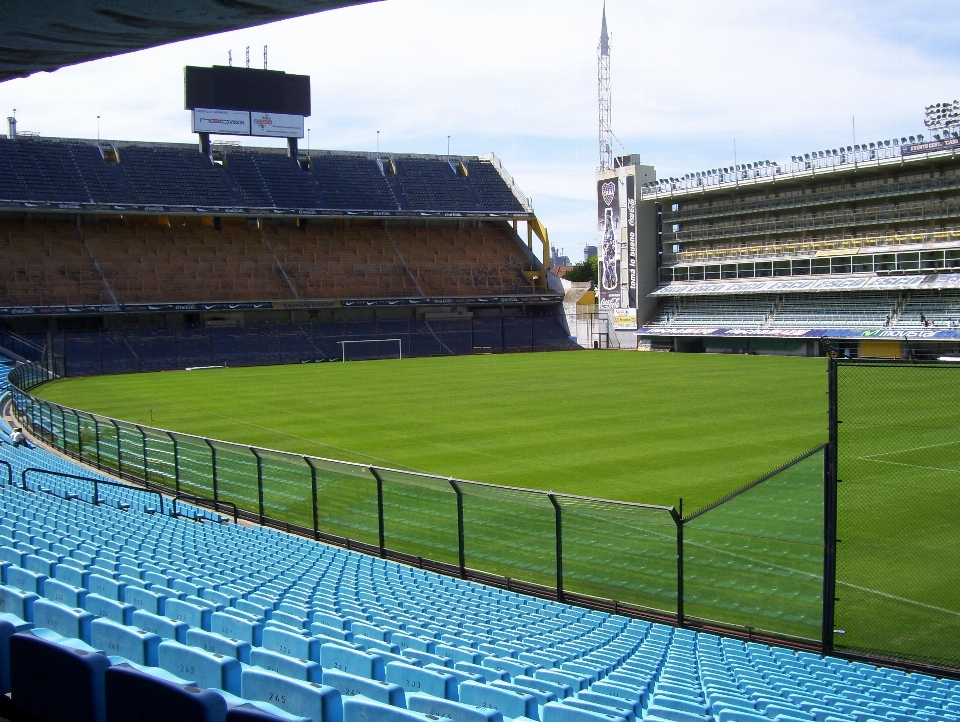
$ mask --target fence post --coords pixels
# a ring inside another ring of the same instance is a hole
[[[828,361],[828,442],[825,449],[824,466],[824,567],[822,636],[821,643],[823,654],[830,654],[833,650],[836,592],[836,572],[837,520],[838,511],[837,500],[837,485],[839,481],[837,477],[838,431],[838,399],[837,360],[830,357]]]
[[[461,580],[466,577],[465,570],[465,555],[464,534],[463,511],[463,503],[462,492],[459,485],[454,479],[450,478],[449,482],[456,493],[457,501],[458,542],[458,547],[460,575]]]
[[[175,436],[170,432],[168,430],[167,434],[173,443],[174,457],[175,492],[179,495],[181,490],[179,457],[178,443]],[[175,506],[175,513],[176,511],[176,504]]]
[[[116,430],[117,439],[116,448],[117,446],[118,477],[122,478],[123,474],[122,469],[122,449],[120,429],[116,421],[111,418],[110,421]]]
[[[309,457],[304,456],[303,458],[308,465],[311,471],[311,480],[312,502],[314,538],[319,542],[319,528],[317,482],[317,471],[312,461]]]
[[[76,420],[77,427],[78,447],[78,456],[81,461],[83,461],[83,446],[82,427],[79,415],[75,410],[71,410]]]
[[[562,517],[561,508],[555,497],[552,493],[547,495],[555,510],[555,531],[556,553],[556,577],[557,599],[562,602],[564,599],[563,584],[562,547]]]
[[[99,425],[95,417],[91,415],[91,420],[93,421],[95,430],[95,435],[96,461],[98,470],[102,469],[101,461],[100,442],[100,436]]]
[[[148,462],[148,452],[146,435],[143,429],[140,425],[136,425],[137,430],[140,432],[142,441],[143,472],[143,478],[145,485],[149,485]]]
[[[264,507],[263,484],[263,478],[262,459],[257,450],[253,447],[248,447],[257,459],[257,477],[258,493],[259,515],[259,523],[262,527],[264,524]]]
[[[60,406],[62,434],[61,435],[61,444],[64,452],[67,452],[67,435],[66,416],[64,407]]]
[[[369,467],[370,471],[375,478],[377,483],[378,520],[379,544],[379,554],[382,559],[385,555],[385,541],[384,522],[383,499],[383,485],[382,478],[374,467]]]
[[[45,427],[44,412],[44,408],[46,404],[43,401],[37,400],[37,404],[39,413],[39,435],[42,440],[50,444],[50,437],[49,430]]]
[[[219,500],[218,493],[217,459],[216,449],[208,438],[204,438],[205,443],[207,444],[211,451],[212,477],[212,482],[213,500],[217,509],[216,504]]]
[[[677,626],[682,629],[684,625],[684,575],[683,516],[683,504],[682,497],[679,501],[678,509],[671,510],[675,522],[677,527],[677,581],[678,585],[677,592]]]

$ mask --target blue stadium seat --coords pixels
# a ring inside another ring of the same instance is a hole
[[[174,640],[183,644],[186,640],[186,633],[189,628],[187,624],[141,610],[135,610],[132,616],[132,624],[146,631],[156,634],[164,639]]]
[[[158,666],[176,676],[195,681],[197,685],[203,688],[217,688],[235,695],[240,695],[241,687],[241,663],[235,658],[209,652],[199,648],[185,645],[172,640],[164,640],[159,644],[158,655]]]
[[[19,589],[2,585],[0,588],[0,613],[4,613],[12,615],[28,621],[33,621],[33,606],[35,601],[40,598],[34,593],[25,592]]]
[[[82,609],[68,607],[61,604],[44,599],[40,599],[35,602],[33,607],[34,617],[33,622],[38,627],[48,629],[68,638],[77,638],[87,643],[91,641],[90,633],[92,620],[96,619],[94,615]]]
[[[253,648],[250,655],[250,664],[293,679],[318,683],[322,681],[322,666],[317,662],[297,658],[263,648]]]
[[[10,693],[10,655],[9,640],[15,633],[28,631],[33,628],[32,624],[20,618],[10,614],[0,613],[0,695]]]
[[[401,686],[392,683],[360,677],[336,670],[323,670],[322,683],[337,690],[344,696],[352,696],[361,695],[367,698],[389,705],[402,707],[406,706],[404,690]]]
[[[449,719],[455,722],[502,722],[503,716],[499,711],[487,708],[480,708],[453,701],[419,693],[407,694],[407,705],[408,709],[427,715]]]
[[[195,628],[189,628],[186,634],[186,644],[203,649],[208,652],[232,657],[248,665],[250,661],[251,646],[248,642],[224,637],[214,633]]]
[[[45,720],[55,720],[59,722],[102,722],[105,718],[104,693],[104,674],[111,665],[106,656],[77,642],[71,642],[51,632],[34,630],[15,633],[9,639],[11,695],[18,709]]]
[[[358,650],[353,650],[337,645],[328,643],[321,646],[321,664],[324,669],[335,669],[357,676],[375,680],[385,680],[385,667],[383,657],[379,655],[371,654]]]
[[[459,692],[460,702],[479,708],[484,708],[498,710],[506,718],[514,718],[523,717],[535,720],[539,719],[538,707],[536,698],[531,695],[526,695],[510,690],[467,681],[460,685]]]
[[[359,696],[344,698],[343,703],[343,722],[435,722],[434,718],[412,711],[387,705]]]
[[[607,712],[601,712],[579,708],[569,705],[556,702],[548,702],[543,707],[542,722],[627,722],[626,718]]]
[[[132,719],[157,720],[176,720],[180,722],[225,722],[227,710],[225,700],[214,691],[200,689],[192,684],[175,680],[127,663],[122,662],[107,669],[105,674],[106,722],[127,722]]]
[[[387,682],[395,684],[403,688],[406,693],[421,692],[428,695],[456,701],[458,700],[458,687],[457,680],[454,676],[397,662],[389,662],[385,668],[385,678]]]
[[[342,720],[343,710],[340,693],[336,689],[317,683],[296,681],[265,670],[249,667],[242,670],[242,697],[250,700],[267,702],[276,706],[290,714],[306,717],[315,722],[338,722]]]

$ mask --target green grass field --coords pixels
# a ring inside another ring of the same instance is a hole
[[[826,441],[826,362],[822,359],[740,356],[577,352],[226,369],[59,380],[38,389],[49,400],[118,419],[235,442],[343,460],[528,488],[671,506],[682,496],[686,515]],[[840,368],[838,550],[836,644],[842,649],[955,667],[960,664],[960,619],[956,582],[960,575],[960,483],[960,405],[956,404],[960,367],[874,366],[867,364]],[[822,560],[822,452],[685,525],[685,597],[687,615],[810,639],[819,637]],[[664,512],[563,499],[565,588],[671,613],[676,611],[676,529]],[[555,581],[554,510],[543,496],[463,485],[467,566],[550,586]],[[456,564],[456,498],[446,483],[384,473],[384,517],[387,548]],[[377,537],[377,492],[368,472],[324,466],[319,503],[321,529],[375,545]],[[275,456],[264,459],[268,516],[311,525],[308,468]],[[220,495],[256,512],[256,463],[247,449],[220,447]],[[180,458],[184,488],[210,496],[210,451],[181,440]],[[170,439],[150,436],[150,459],[165,484],[172,480]],[[142,459],[140,434],[129,427],[120,434],[130,464]],[[116,438],[109,424],[100,424],[105,463],[114,469]]]
[[[41,397],[69,406],[128,421],[249,445],[494,483],[654,504],[675,505],[682,496],[686,512],[699,508],[826,440],[826,379],[824,359],[753,356],[577,352],[374,361],[347,363],[200,370],[58,380],[39,389]]]

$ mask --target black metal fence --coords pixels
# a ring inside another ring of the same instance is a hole
[[[450,575],[603,610],[820,649],[825,642],[824,596],[827,448],[824,444],[685,519],[674,507],[612,501],[473,482],[250,447],[119,421],[38,399],[27,391],[51,378],[45,369],[26,363],[10,373],[16,417],[35,436],[88,465],[166,493],[209,500],[209,506],[234,505],[241,518]]]
[[[838,476],[835,626],[834,645],[838,652],[891,659],[944,668],[960,668],[960,364],[947,362],[918,363],[830,361],[830,407]]]

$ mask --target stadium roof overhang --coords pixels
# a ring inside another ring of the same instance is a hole
[[[163,2],[144,2],[136,0],[6,0],[0,4],[0,82],[42,71],[52,71],[62,67],[179,41],[348,6],[364,4],[378,0],[167,0]]]

